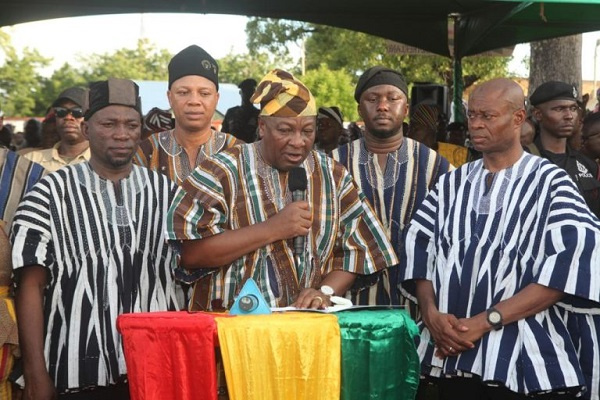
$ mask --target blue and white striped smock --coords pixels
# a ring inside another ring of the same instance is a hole
[[[596,307],[600,296],[600,233],[596,220],[565,171],[536,156],[525,154],[510,168],[495,173],[488,187],[485,180],[490,180],[481,160],[466,165],[441,177],[416,214],[408,229],[406,237],[406,262],[401,264],[403,280],[426,279],[432,281],[440,311],[461,317],[471,317],[512,296],[533,282],[563,291],[569,295],[562,301],[568,303],[572,298]],[[420,322],[421,334],[418,350],[424,374],[433,376],[475,374],[484,380],[504,383],[510,390],[521,393],[531,393],[568,387],[584,387],[585,383],[574,346],[564,320],[564,308],[556,305],[533,316],[505,326],[500,331],[491,331],[476,343],[476,347],[457,356],[441,360],[435,356],[428,329]]]

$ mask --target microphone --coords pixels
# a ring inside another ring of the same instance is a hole
[[[306,200],[307,179],[306,170],[302,167],[295,167],[289,171],[288,182],[288,187],[292,194],[292,198],[293,202]],[[294,255],[298,256],[304,252],[305,244],[305,236],[298,236],[293,239]]]

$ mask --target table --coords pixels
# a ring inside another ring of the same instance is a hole
[[[215,347],[220,346],[231,400],[305,399],[318,400],[413,399],[418,385],[419,363],[413,339],[419,333],[414,323],[404,310],[386,310],[347,311],[330,314],[307,312],[292,312],[231,317],[226,314],[175,312],[124,314],[118,318],[117,325],[123,337],[132,400],[177,399],[189,400],[198,399],[217,400],[217,376],[215,364]]]

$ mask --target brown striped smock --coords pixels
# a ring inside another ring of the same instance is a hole
[[[285,306],[291,304],[302,289],[308,287],[319,287],[322,278],[332,270],[344,270],[359,274],[370,274],[396,264],[397,258],[383,228],[346,169],[341,164],[313,150],[302,165],[308,171],[307,199],[313,212],[313,223],[307,238],[303,268],[297,269],[294,262],[292,241],[277,241],[237,259],[225,268],[214,270],[215,276],[211,290],[211,300],[222,300],[224,305],[230,307],[247,278],[253,277],[270,306]],[[257,172],[261,166],[256,144],[247,144],[228,149],[203,162],[180,187],[168,214],[167,237],[173,240],[186,240],[201,239],[230,230],[238,229],[265,221],[285,206],[284,196],[268,196],[264,178]],[[280,187],[280,180],[287,180],[287,172],[273,170],[273,186]]]

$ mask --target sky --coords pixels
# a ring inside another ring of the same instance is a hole
[[[174,54],[191,44],[196,44],[202,47],[217,59],[231,53],[247,53],[245,29],[247,17],[211,14],[119,14],[121,15],[95,16],[57,19],[22,24],[2,28],[11,35],[13,45],[19,51],[26,47],[37,49],[44,56],[53,59],[51,66],[44,74],[48,75],[65,62],[76,63],[76,56],[110,52],[120,48],[134,48],[139,38],[147,38],[159,48],[165,48]],[[583,34],[582,80],[594,80],[594,61],[595,47],[600,39],[600,31]],[[514,59],[509,65],[510,71],[520,76],[527,76],[527,68],[522,60],[529,55],[529,46],[525,44],[515,46]],[[600,82],[600,59],[597,70],[597,78]]]
[[[113,15],[65,18],[20,24],[2,28],[11,35],[12,43],[18,51],[26,47],[37,49],[42,55],[53,59],[50,72],[67,62],[74,63],[77,55],[99,54],[108,53],[121,48],[135,48],[139,38],[147,38],[159,48],[164,48],[174,54],[193,43],[201,46],[215,58],[221,58],[231,52],[236,53],[247,53],[245,29],[247,18],[242,16],[235,16],[208,14],[121,14]]]

